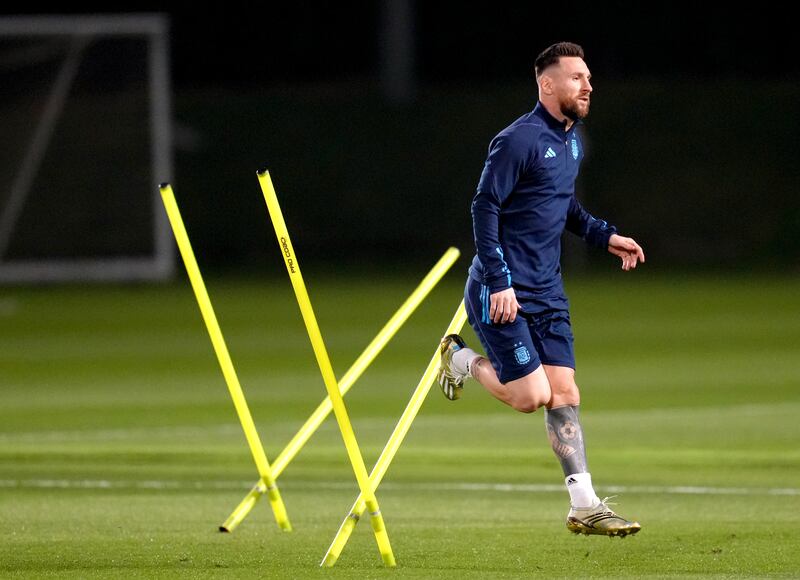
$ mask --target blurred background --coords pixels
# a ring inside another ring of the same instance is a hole
[[[269,167],[302,260],[319,268],[414,268],[431,262],[447,244],[472,253],[470,205],[491,137],[536,104],[533,59],[546,46],[565,39],[582,44],[593,75],[594,97],[583,132],[588,151],[578,185],[584,206],[642,242],[648,254],[648,270],[748,271],[753,268],[796,271],[800,262],[800,150],[795,143],[800,125],[800,70],[794,50],[792,22],[773,10],[721,11],[708,5],[576,3],[549,7],[529,2],[479,3],[384,0],[372,2],[230,3],[203,11],[190,2],[71,3],[67,16],[100,13],[102,26],[79,21],[68,35],[54,18],[40,25],[5,19],[0,40],[0,269],[39,262],[38,279],[67,262],[97,262],[110,278],[168,278],[178,271],[155,185],[172,180],[201,266],[210,271],[283,275],[255,177],[256,168]],[[567,240],[566,272],[609,267],[607,261],[588,258],[582,242]],[[5,2],[3,15],[47,15],[35,3]],[[122,14],[144,16],[135,31],[111,17]],[[77,278],[103,278],[90,268]],[[103,260],[121,256],[128,260],[114,265]]]

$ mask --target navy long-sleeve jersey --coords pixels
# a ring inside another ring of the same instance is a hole
[[[491,142],[488,155],[472,205],[473,228],[477,253],[470,268],[470,277],[490,288],[493,293],[513,286],[519,295],[535,294],[560,285],[561,236],[565,228],[595,246],[605,248],[616,228],[586,212],[574,196],[575,183],[583,155],[583,148],[574,122],[568,131],[565,124],[553,118],[539,102],[532,112],[524,115],[498,134]]]

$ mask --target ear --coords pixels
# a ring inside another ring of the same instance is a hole
[[[553,81],[552,77],[545,73],[542,73],[539,78],[539,83],[540,89],[543,94],[549,95],[553,95]]]

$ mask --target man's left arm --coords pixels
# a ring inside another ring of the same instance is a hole
[[[617,234],[617,229],[603,220],[597,219],[587,212],[573,195],[571,199],[566,222],[566,229],[585,240],[591,245],[601,248],[606,248],[611,253],[619,257],[622,261],[622,269],[626,271],[636,267],[638,261],[644,262],[645,258],[643,250],[639,244],[631,238],[624,237]]]

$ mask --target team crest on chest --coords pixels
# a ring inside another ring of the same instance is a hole
[[[578,145],[577,141],[574,137],[571,141],[571,149],[573,158],[576,160],[578,159],[579,153]]]

